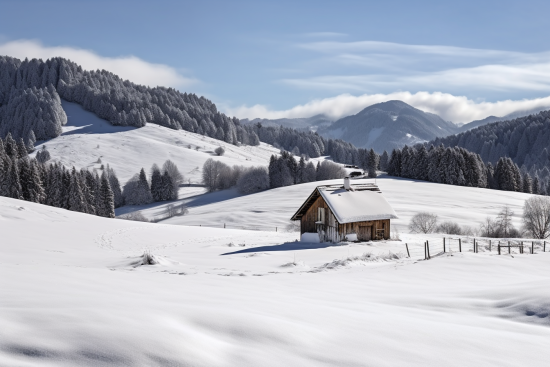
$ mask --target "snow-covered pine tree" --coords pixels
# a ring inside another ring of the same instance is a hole
[[[159,167],[155,163],[151,169],[151,193],[154,201],[156,202],[166,200],[163,190],[164,189],[162,179],[162,175]]]
[[[170,175],[168,171],[164,171],[164,172],[160,178],[161,194],[161,200],[173,200],[177,199],[177,192],[175,187],[174,186],[174,181],[172,177]]]
[[[532,193],[535,194],[540,195],[541,193],[541,189],[540,180],[538,176],[539,175],[535,175],[532,185]]]
[[[8,192],[6,196],[16,199],[23,199],[22,189],[19,174],[19,168],[18,161],[15,157],[15,159],[9,159],[9,162],[7,170],[7,182]]]
[[[180,172],[176,164],[170,160],[168,160],[164,162],[162,169],[162,173],[167,172],[170,177],[171,177],[172,181],[173,189],[172,188],[173,193],[171,196],[172,198],[176,197],[177,199],[177,193],[179,189],[179,187],[184,181],[184,177]]]
[[[523,176],[522,183],[522,192],[527,193],[532,193],[532,180],[528,173],[526,171]]]
[[[298,164],[297,179],[297,183],[301,183],[308,182],[306,180],[305,173],[306,175],[305,169],[306,171],[306,165],[305,160],[303,156],[301,156]]]
[[[44,185],[41,178],[40,169],[38,162],[33,158],[30,162],[30,174],[31,174],[29,183],[27,185],[27,189],[30,197],[28,201],[31,201],[37,203],[43,203],[45,199],[45,194]]]
[[[389,161],[389,157],[387,152],[385,149],[384,151],[380,157],[380,170],[382,171],[386,171],[388,166]]]
[[[70,181],[68,193],[68,209],[72,211],[86,213],[86,208],[87,206],[86,199],[82,191],[80,175],[73,166],[72,170],[68,174],[70,178]]]
[[[101,177],[101,182],[99,191],[98,195],[100,199],[100,206],[98,215],[108,218],[115,218],[114,203],[114,197],[113,192],[110,186],[109,180],[104,171]]]
[[[36,138],[35,134],[33,130],[30,130],[29,134],[28,135],[26,145],[27,143],[27,150],[28,152],[32,152],[34,151],[34,147],[36,142]]]
[[[123,205],[124,205],[124,199],[119,181],[115,171],[107,164],[105,172],[106,172],[112,192],[113,192],[114,200],[114,204],[115,208],[117,208]]]
[[[16,141],[13,139],[11,133],[8,133],[4,141],[4,146],[6,154],[8,157],[17,159],[19,158]]]
[[[148,204],[153,202],[153,197],[151,194],[151,190],[147,181],[147,176],[145,175],[145,171],[143,167],[139,173],[139,179],[137,183],[136,192],[136,199],[137,205]]]

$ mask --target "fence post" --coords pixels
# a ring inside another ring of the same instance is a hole
[[[510,240],[509,242],[508,240],[508,246],[509,254],[511,254]]]
[[[545,252],[546,246],[546,241],[544,241],[543,246],[543,252]]]
[[[492,250],[492,244],[490,239],[489,241],[489,247],[490,253]]]
[[[278,231],[276,226],[276,233]]]
[[[409,259],[410,258],[410,254],[407,242],[406,244],[406,248]]]
[[[425,260],[429,259],[427,257],[427,250],[426,241],[424,244],[425,258]]]
[[[445,254],[446,250],[445,237],[443,237],[443,251]]]
[[[426,241],[427,251],[428,255],[428,259],[431,259],[430,251],[429,246],[429,241]]]
[[[520,241],[520,248],[521,252],[519,253],[523,254],[524,252],[523,245],[523,241]]]
[[[224,230],[226,228],[226,224],[224,222]]]
[[[473,238],[473,251],[474,253],[478,252],[476,250],[476,240],[477,239]]]
[[[501,249],[500,242],[499,240],[498,247],[498,255],[501,255]]]
[[[461,240],[459,237],[459,252],[461,252]]]
[[[531,250],[531,254],[534,254],[534,240],[532,243]]]

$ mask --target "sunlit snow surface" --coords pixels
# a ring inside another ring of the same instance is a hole
[[[462,253],[435,256],[442,237],[401,234],[402,241],[340,245],[299,243],[298,234],[153,224],[101,218],[0,197],[0,227],[2,231],[0,269],[0,366],[310,366],[329,365],[352,366],[547,366],[549,356],[550,253],[497,256],[494,252],[473,253],[466,237]],[[432,260],[423,261],[421,243],[428,238],[433,245]],[[154,256],[153,265],[143,265],[144,252]],[[413,259],[404,258],[404,242],[409,243]],[[282,207],[265,206],[265,210],[288,211]],[[416,195],[421,195],[423,183],[416,183]],[[462,204],[466,196],[455,201]]]

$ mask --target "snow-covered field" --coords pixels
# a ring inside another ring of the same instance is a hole
[[[531,254],[498,255],[483,246],[480,253],[472,253],[472,239],[463,238],[463,252],[458,252],[454,243],[450,253],[438,254],[442,241],[441,235],[408,235],[406,226],[414,212],[429,211],[444,219],[475,227],[487,216],[496,216],[503,204],[515,211],[514,224],[518,227],[526,194],[442,185],[383,176],[376,182],[400,218],[391,222],[399,231],[402,240],[332,245],[295,242],[299,234],[285,231],[290,218],[316,185],[335,181],[296,185],[244,196],[233,190],[205,194],[203,187],[181,187],[180,200],[188,205],[190,214],[154,224],[102,218],[26,202],[0,197],[0,366],[547,366],[549,358],[550,322],[550,252]],[[70,120],[61,137],[45,142],[54,159],[70,166],[99,168],[98,158],[114,167],[123,183],[141,168],[172,159],[192,182],[199,182],[201,165],[220,143],[198,135],[150,125],[140,129],[114,127],[70,103],[63,103]],[[263,144],[259,147],[227,147],[225,156],[217,158],[228,164],[265,165],[277,149]],[[168,203],[117,209],[117,214],[140,210],[151,219],[160,215]],[[433,259],[423,260],[423,241],[431,242]],[[405,257],[407,243],[413,258]],[[261,230],[238,230],[242,227]]]
[[[0,226],[2,234],[0,266],[0,366],[335,366],[546,366],[550,357],[550,294],[548,290],[550,253],[496,256],[495,252],[462,252],[436,256],[430,261],[388,255],[404,252],[403,242],[381,242],[337,246],[295,243],[296,233],[249,231],[134,222],[97,217],[0,197]],[[478,215],[470,209],[477,197],[451,195],[447,202],[435,206],[447,206],[454,196],[456,218]],[[285,197],[277,207],[263,207],[279,214],[289,205]],[[426,237],[403,234],[403,241],[420,243]],[[146,250],[157,264],[139,266]],[[423,201],[422,209],[435,210],[434,199]],[[419,183],[403,183],[409,187],[420,187]],[[390,198],[392,189],[384,188]]]
[[[144,167],[147,173],[155,162],[160,166],[168,159],[173,160],[187,179],[194,183],[200,182],[202,165],[209,158],[214,158],[230,165],[256,166],[261,165],[266,166],[272,154],[276,154],[280,151],[269,145],[262,143],[258,147],[246,146],[239,147],[197,134],[181,130],[177,131],[149,123],[144,128],[121,127],[113,126],[74,103],[61,101],[68,117],[68,123],[63,129],[63,134],[57,138],[36,145],[38,150],[45,143],[54,161],[58,161],[67,166],[81,168],[100,168],[101,164],[109,164],[116,172],[122,184]],[[227,150],[221,158],[215,155],[214,150],[221,145]],[[103,162],[97,164],[99,158]]]

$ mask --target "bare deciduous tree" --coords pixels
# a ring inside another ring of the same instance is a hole
[[[525,201],[523,213],[523,221],[525,229],[535,238],[542,239],[548,238],[550,235],[550,197],[535,196]]]
[[[514,228],[513,229],[512,221],[512,217],[515,213],[507,206],[509,205],[505,205],[501,210],[498,215],[497,218],[497,222],[499,226],[503,233],[504,238],[510,237],[510,235]]]
[[[409,226],[410,231],[414,233],[432,233],[435,229],[437,225],[437,221],[438,219],[437,215],[431,213],[425,212],[421,212],[414,215],[411,219]]]

